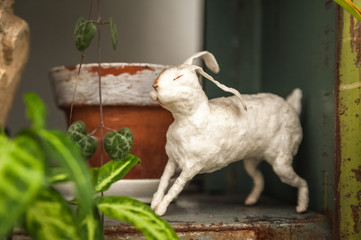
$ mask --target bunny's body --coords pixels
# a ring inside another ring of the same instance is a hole
[[[242,95],[246,103],[248,108],[247,112],[239,109],[239,101],[236,97],[218,98],[209,101],[208,106],[203,107],[197,111],[191,116],[180,118],[175,118],[167,133],[167,138],[166,151],[169,158],[174,160],[181,170],[192,168],[196,168],[201,173],[207,173],[212,172],[241,159],[250,158],[254,159],[267,160],[272,163],[275,157],[279,152],[284,151],[293,155],[297,152],[298,146],[302,138],[302,132],[299,122],[299,117],[295,110],[284,99],[272,94],[259,94],[255,95]]]
[[[198,81],[196,71],[199,70],[206,78],[210,77],[196,66],[184,64],[164,71],[153,84],[154,89],[151,93],[151,97],[172,113],[175,120],[168,129],[166,151],[169,159],[161,180],[158,190],[155,194],[152,203],[152,207],[158,215],[163,215],[171,201],[180,193],[186,183],[197,174],[213,172],[233,162],[243,159],[246,170],[254,180],[254,188],[246,200],[246,204],[251,205],[257,201],[263,189],[264,182],[261,172],[256,168],[261,160],[265,160],[272,165],[273,169],[280,177],[282,181],[299,189],[297,212],[306,211],[308,203],[308,189],[306,181],[298,176],[293,170],[292,165],[293,156],[297,153],[298,146],[302,138],[302,129],[299,122],[300,102],[302,94],[298,88],[285,100],[275,95],[263,93],[252,95],[241,95],[233,89],[228,88],[212,79],[218,85],[236,94],[237,96],[217,98],[209,101]],[[165,195],[165,190],[177,167],[181,169],[181,173],[167,194]],[[208,52],[202,52],[205,56],[206,65],[210,56]],[[243,109],[240,104],[240,99],[243,104]],[[247,109],[243,102],[247,103]]]

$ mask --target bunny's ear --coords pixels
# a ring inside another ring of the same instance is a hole
[[[200,74],[204,77],[211,81],[218,87],[223,90],[227,92],[233,93],[234,95],[238,97],[242,104],[244,110],[247,111],[247,107],[241,95],[236,89],[230,88],[222,84],[217,81],[211,76],[205,72],[204,71],[201,67],[195,66],[194,65],[194,70]]]
[[[196,53],[187,59],[184,63],[184,64],[193,65],[193,60],[201,57],[205,63],[205,64],[212,72],[217,73],[220,71],[219,66],[214,56],[210,52],[206,51],[204,51]]]

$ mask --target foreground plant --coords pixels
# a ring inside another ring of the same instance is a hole
[[[109,217],[118,219],[132,224],[141,231],[147,239],[179,239],[168,223],[159,217],[146,205],[129,197],[115,196],[95,196],[97,192],[105,191],[115,182],[122,178],[132,167],[140,161],[137,157],[129,153],[121,160],[111,161],[99,168],[89,170],[84,159],[84,153],[80,149],[81,144],[74,144],[70,137],[60,131],[47,129],[45,124],[46,108],[42,101],[34,94],[26,94],[25,99],[27,106],[27,116],[32,122],[31,127],[20,131],[14,139],[8,138],[2,130],[0,133],[0,238],[7,236],[15,225],[20,226],[34,239],[104,239],[103,228],[99,214],[99,210]],[[76,190],[75,207],[71,208],[69,204],[54,187],[55,183],[70,181],[74,183]],[[52,167],[54,160],[58,167]],[[85,143],[89,139],[85,135]]]
[[[361,9],[357,6],[350,0],[334,0],[336,3],[340,5],[343,9],[347,11],[357,19],[361,21]]]

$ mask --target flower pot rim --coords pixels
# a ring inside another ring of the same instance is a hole
[[[141,63],[101,63],[102,89],[103,105],[160,106],[149,97],[149,93],[152,89],[152,84],[161,72],[168,67],[168,65]],[[82,65],[82,70],[79,76],[77,75],[79,65],[71,66],[61,66],[55,67],[50,70],[49,74],[56,98],[57,106],[70,106],[72,102],[77,105],[99,105],[99,96],[98,63],[91,63]],[[74,87],[77,86],[75,98],[73,99]]]
[[[102,62],[101,65],[102,68],[123,67],[124,66],[134,66],[156,68],[166,68],[172,65],[163,64],[149,63],[128,62]],[[67,70],[78,70],[80,64],[75,64],[77,65],[63,65],[55,66],[50,69],[50,72],[52,72],[66,69]],[[82,68],[96,67],[100,64],[99,63],[83,63]]]

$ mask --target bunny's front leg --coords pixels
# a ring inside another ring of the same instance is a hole
[[[166,190],[169,184],[171,178],[174,174],[177,166],[175,162],[170,159],[169,159],[167,163],[164,171],[160,180],[160,182],[157,191],[153,196],[153,197],[151,204],[151,208],[154,210],[156,208],[163,198]]]
[[[194,177],[194,176],[199,172],[194,169],[187,169],[182,171],[180,175],[176,180],[168,192],[155,209],[154,209],[156,213],[160,216],[164,215],[169,205],[178,195],[183,189],[186,183]]]

